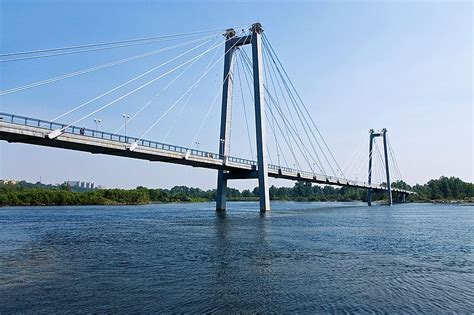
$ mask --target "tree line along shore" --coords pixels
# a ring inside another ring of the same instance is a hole
[[[0,206],[29,206],[52,205],[126,205],[156,203],[185,202],[198,202],[215,201],[216,190],[205,190],[183,186],[176,186],[170,189],[152,189],[140,186],[134,189],[115,189],[75,190],[66,185],[55,186],[38,183],[34,184],[21,181],[14,184],[8,183],[0,183]],[[427,184],[411,186],[401,181],[393,183],[392,187],[397,187],[415,191],[418,194],[408,196],[407,202],[474,202],[474,184],[465,182],[458,178],[442,176],[438,179],[430,180]],[[343,187],[339,188],[328,186],[320,186],[305,182],[298,182],[292,187],[280,187],[270,186],[270,200],[293,201],[367,201],[367,191],[363,189]],[[252,190],[245,189],[241,191],[230,187],[227,192],[228,200],[233,201],[249,201],[258,200],[258,186]],[[386,197],[383,192],[374,192],[373,200],[382,202]],[[397,198],[395,193],[395,202]]]

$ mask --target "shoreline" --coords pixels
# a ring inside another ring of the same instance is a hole
[[[205,189],[183,186],[175,186],[171,188],[150,188],[139,186],[133,189],[118,189],[120,188],[79,190],[66,184],[56,185],[37,183],[30,183],[22,181],[12,183],[0,181],[0,206],[58,206],[62,205],[77,206],[84,205],[88,206],[95,205],[136,205],[178,203],[215,202],[217,193],[215,189]],[[367,202],[367,190],[360,188],[336,187],[315,185],[305,182],[296,182],[293,187],[269,187],[270,201],[307,202]],[[416,194],[407,196],[405,202],[456,204],[474,204],[474,184],[465,182],[455,177],[449,177],[442,176],[423,185],[410,186],[403,182],[394,182],[394,187],[414,190]],[[235,188],[228,188],[227,201],[255,202],[259,200],[258,186],[253,189],[245,189],[241,191]],[[372,202],[387,203],[387,196],[385,191],[372,193]],[[393,198],[396,204],[402,200],[400,195],[395,194]]]
[[[35,207],[39,208],[46,207],[68,207],[72,206],[77,207],[82,206],[86,207],[93,206],[104,206],[108,207],[117,206],[144,206],[148,205],[179,204],[213,203],[216,202],[213,200],[202,200],[198,201],[182,201],[160,202],[136,203],[118,203],[102,204],[98,203],[92,204],[43,204],[39,205],[25,204],[0,205],[0,209],[8,207],[10,208],[23,207]],[[474,201],[458,200],[431,200],[427,201],[421,201],[395,202],[393,204],[406,204],[410,203],[417,204],[455,204],[469,206],[474,206]],[[270,202],[283,202],[306,203],[353,203],[355,202],[366,203],[366,201],[360,200],[346,200],[342,201],[332,200],[319,201],[311,200],[283,200],[275,199]],[[228,202],[258,202],[258,200],[252,199],[247,200],[237,199],[235,200],[228,200]],[[377,205],[382,205],[386,202],[384,200],[372,202]]]

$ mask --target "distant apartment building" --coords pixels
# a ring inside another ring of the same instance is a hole
[[[79,188],[80,186],[80,181],[65,181],[64,183],[70,187],[73,188]]]
[[[0,183],[4,184],[8,184],[15,185],[17,184],[17,181],[16,180],[6,179],[4,180],[0,180]]]
[[[93,182],[77,181],[65,181],[64,184],[65,184],[72,188],[89,189],[94,189],[95,185]]]

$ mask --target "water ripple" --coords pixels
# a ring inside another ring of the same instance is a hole
[[[274,203],[273,212],[261,216],[255,203],[231,203],[228,213],[215,213],[212,203],[159,205],[120,207],[74,207],[0,208],[0,313],[37,313],[64,312],[111,313],[116,312],[147,313],[160,311],[166,313],[323,313],[472,313],[474,297],[473,208],[454,205],[424,205],[408,204],[391,207],[366,207],[359,204],[313,203]]]

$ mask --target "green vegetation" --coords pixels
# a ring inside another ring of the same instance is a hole
[[[402,181],[398,181],[392,184],[392,186],[416,192],[416,195],[410,195],[406,200],[413,202],[438,202],[459,201],[474,202],[474,184],[465,182],[458,178],[454,177],[442,177],[432,180],[422,186],[418,184],[413,187]],[[270,189],[270,199],[275,200],[314,201],[367,201],[367,190],[363,189],[343,187],[337,188],[330,186],[318,186],[303,182],[297,182],[293,188],[283,187],[278,188],[273,186]],[[375,201],[385,200],[386,196],[385,192],[374,192],[371,200]],[[394,194],[393,198],[396,202],[401,196]],[[258,192],[258,187],[255,191]]]
[[[6,184],[0,183],[0,206],[14,205],[88,205],[138,204],[178,202],[192,202],[215,201],[216,190],[205,190],[183,186],[176,186],[170,189],[150,189],[140,186],[135,189],[128,190],[120,189],[99,189],[84,191],[73,191],[66,185],[56,186],[37,183],[33,184],[22,181],[16,184]],[[298,182],[292,187],[279,187],[271,186],[270,191],[270,199],[275,200],[314,201],[367,201],[367,193],[366,189],[349,188],[345,187],[339,188],[328,186],[319,186],[303,182]],[[463,201],[474,202],[474,184],[464,182],[458,178],[452,177],[443,177],[439,179],[430,181],[426,184],[411,186],[401,181],[394,183],[392,186],[407,189],[414,190],[418,194],[409,197],[407,201],[414,201],[418,202],[435,201],[441,202],[450,201]],[[258,186],[251,191],[229,188],[227,194],[229,200],[257,200],[258,192]],[[373,201],[383,200],[386,195],[382,192],[377,192],[373,194]],[[393,198],[397,199],[396,193]]]
[[[122,204],[137,204],[149,202],[148,196],[146,192],[135,189],[131,190],[114,189],[106,190],[93,190],[81,192],[72,192],[69,187],[64,185],[57,187],[38,188],[30,185],[24,186],[21,182],[15,185],[9,184],[0,184],[0,205],[93,205]]]
[[[414,196],[410,196],[409,201],[463,201],[474,202],[474,184],[462,181],[461,179],[454,177],[445,177],[443,176],[438,179],[432,180],[422,186],[418,184],[412,187],[402,181],[396,182],[393,186],[405,189],[409,189],[418,193]]]

